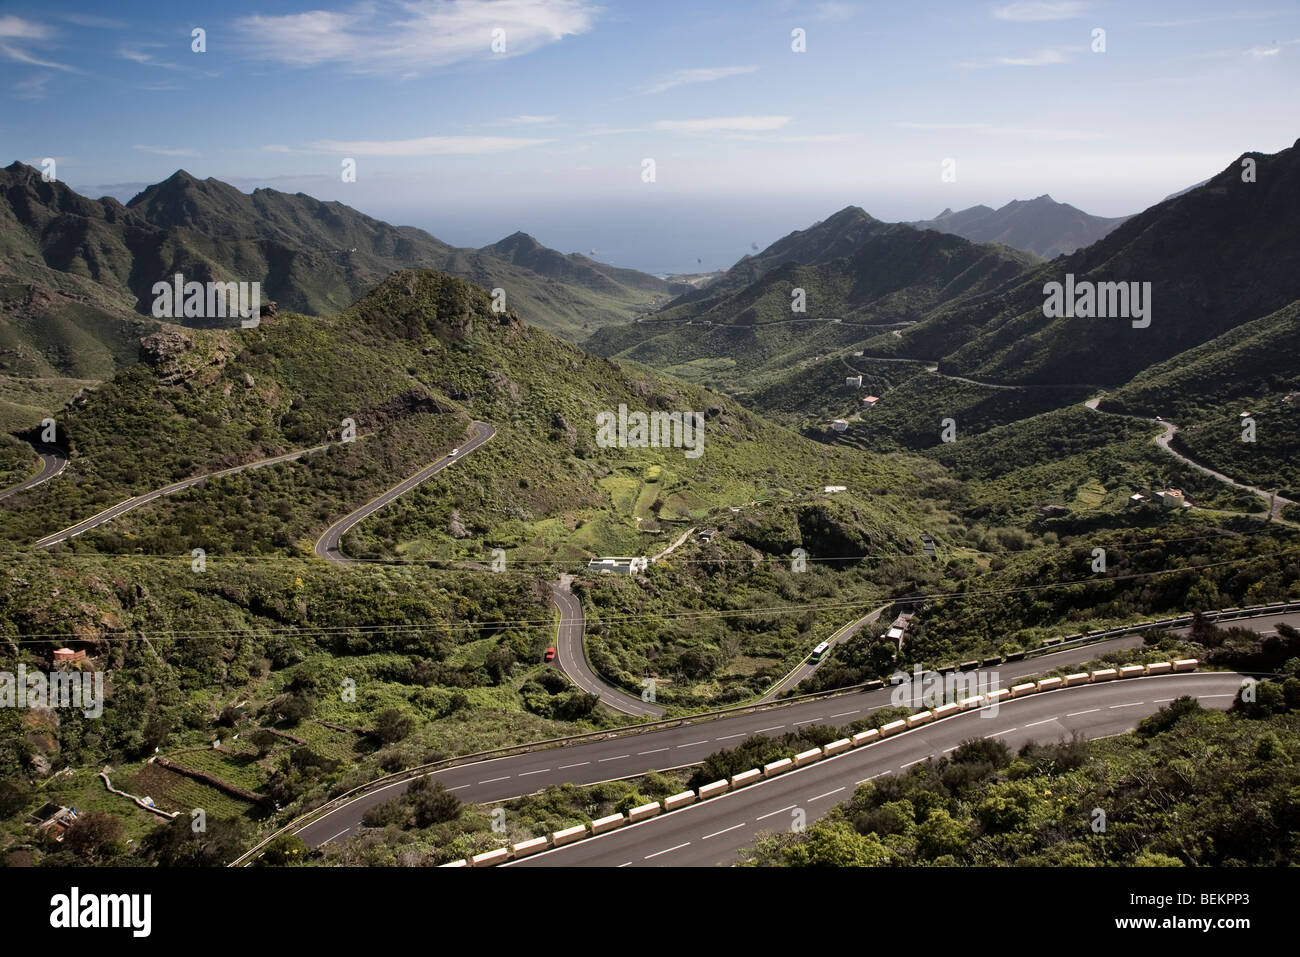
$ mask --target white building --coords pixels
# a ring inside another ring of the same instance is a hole
[[[632,575],[645,571],[648,566],[648,558],[644,556],[635,557],[606,557],[589,560],[588,570],[603,573],[614,573]]]

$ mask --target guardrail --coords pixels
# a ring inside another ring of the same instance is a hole
[[[794,703],[852,694],[884,687],[884,681],[875,680],[841,688],[681,716],[599,731],[582,733],[476,752],[418,766],[378,778],[339,794],[281,827],[234,860],[229,866],[243,866],[275,839],[297,830],[366,791],[487,758],[508,756],[590,740],[618,737],[723,717],[782,708]],[[1068,636],[1063,639],[1045,639],[1038,648],[936,669],[939,673],[959,668],[989,666],[1061,650],[1065,648],[1163,627],[1179,627],[1193,623],[1193,614]],[[1272,604],[1209,611],[1202,614],[1207,620],[1221,621],[1300,611],[1300,602],[1277,602]]]
[[[1048,678],[1020,685],[1012,689],[1000,689],[913,714],[906,718],[794,755],[702,786],[695,790],[687,790],[629,810],[492,850],[439,866],[446,867],[480,867],[497,865],[524,858],[543,851],[561,847],[700,802],[705,801],[854,749],[874,745],[884,738],[966,711],[973,711],[1010,698],[1020,698],[1035,693],[1057,690],[1065,686],[1062,678]],[[1170,661],[1085,672],[1072,676],[1078,685],[1118,679],[1194,672],[1199,663],[1196,659],[1178,659]]]

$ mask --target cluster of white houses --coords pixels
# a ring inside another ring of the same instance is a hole
[[[856,376],[845,377],[845,388],[856,390],[862,388],[863,376],[860,374]],[[830,427],[834,431],[840,433],[844,432],[848,429],[849,423],[847,419],[837,418],[832,421]],[[861,408],[864,410],[872,408],[879,400],[879,396],[869,395],[861,398]]]

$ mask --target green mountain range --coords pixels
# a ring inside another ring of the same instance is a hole
[[[1003,246],[972,243],[959,237],[876,220],[857,207],[849,207],[808,229],[788,235],[753,257],[746,257],[705,288],[687,293],[653,315],[626,325],[604,327],[583,344],[597,353],[635,359],[732,391],[752,389],[767,377],[787,372],[797,363],[871,337],[873,333],[918,322],[938,305],[987,293],[1037,261],[1035,257]]]
[[[58,182],[43,182],[39,171],[16,162],[0,172],[0,289],[6,290],[0,312],[0,375],[25,381],[0,387],[0,413],[8,424],[30,416],[46,392],[67,398],[76,388],[54,389],[33,379],[98,380],[135,358],[135,339],[151,328],[152,285],[181,272],[187,280],[260,282],[262,299],[294,312],[320,316],[338,314],[399,268],[433,268],[504,292],[506,303],[531,323],[573,339],[588,334],[603,323],[630,319],[690,287],[547,249],[521,232],[483,250],[455,248],[414,227],[393,227],[339,203],[264,188],[245,193],[216,179],[198,180],[182,170],[123,204],[111,198],[90,200]]]

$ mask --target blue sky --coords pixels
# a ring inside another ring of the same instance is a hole
[[[308,2],[0,3],[0,161],[57,159],[59,179],[93,195],[127,196],[181,168],[250,189],[263,185],[342,201],[387,220],[424,227],[449,242],[479,246],[521,228],[557,248],[655,272],[716,268],[851,203],[886,220],[928,218],[942,209],[1050,195],[1098,215],[1130,214],[1214,173],[1245,150],[1277,151],[1300,136],[1294,92],[1300,84],[1300,9],[1293,3],[1150,2],[719,2],[589,3],[584,0],[383,0],[346,4]],[[357,161],[357,182],[340,180],[344,158]],[[206,30],[206,52],[191,51],[195,27]],[[955,159],[956,182],[940,180],[945,158]],[[791,49],[796,28],[806,35],[806,52]],[[655,182],[642,181],[645,159],[655,162]],[[1105,52],[1093,51],[1097,28],[1105,30]]]

